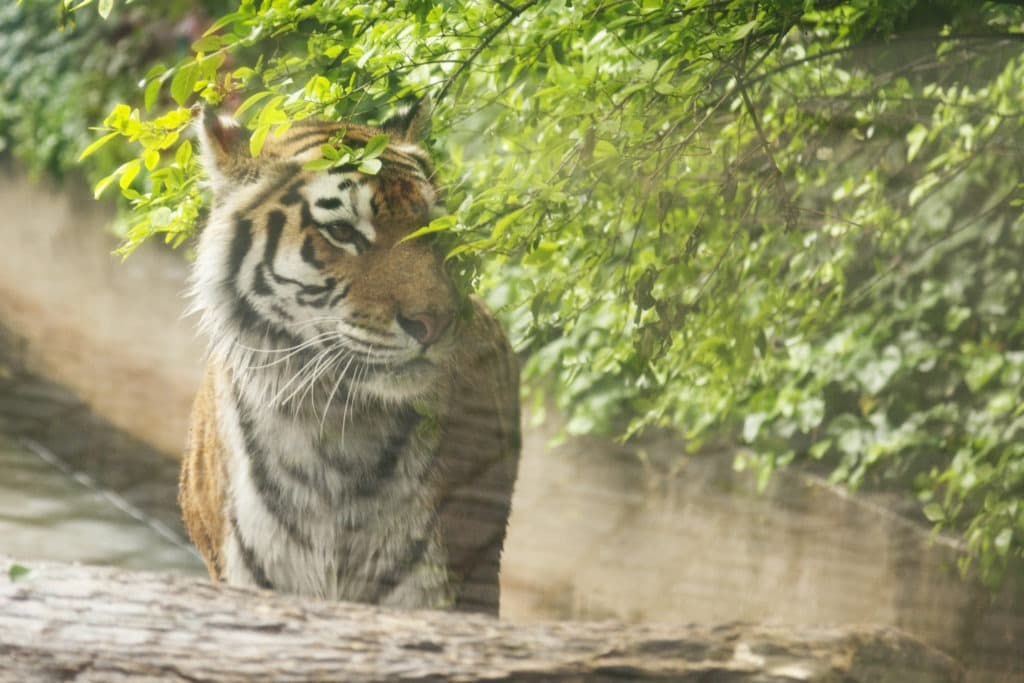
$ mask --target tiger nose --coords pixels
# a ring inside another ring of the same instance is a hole
[[[451,312],[443,312],[439,313],[423,312],[406,315],[399,311],[396,317],[399,325],[405,332],[423,346],[428,346],[436,342],[450,325],[454,317]]]

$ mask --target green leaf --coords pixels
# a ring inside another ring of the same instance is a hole
[[[254,94],[247,98],[235,111],[235,116],[239,117],[252,106],[273,94],[271,91],[262,91]]]
[[[25,579],[33,570],[28,567],[16,562],[7,567],[7,578],[13,581]]]
[[[507,213],[498,219],[495,223],[491,233],[491,239],[496,240],[504,236],[517,218],[524,213],[527,207],[519,207]]]
[[[148,82],[144,90],[144,106],[147,111],[151,110],[159,95],[162,85],[162,80],[159,78],[154,78]]]
[[[333,162],[339,159],[341,155],[340,151],[332,145],[328,144],[320,145],[320,151],[323,159],[332,161]]]
[[[8,572],[9,579],[13,582],[26,578],[30,573],[31,570],[19,564],[15,563],[10,565]]]
[[[119,181],[119,185],[122,190],[127,190],[141,169],[142,163],[140,159],[135,159],[122,166],[123,170]]]
[[[745,38],[759,25],[759,19],[755,19],[735,27],[728,33],[727,40],[733,42],[742,40]]]
[[[25,579],[32,571],[32,569],[22,565],[15,563],[7,567],[7,578],[13,581],[17,581],[20,579]]]
[[[249,148],[251,156],[254,158],[258,157],[263,146],[270,128],[270,124],[263,124],[256,128],[249,140]]]
[[[172,79],[170,89],[171,96],[179,106],[183,106],[187,100],[193,93],[200,74],[199,65],[193,61],[185,64],[179,68]]]
[[[186,168],[192,156],[192,146],[190,140],[184,140],[175,152],[175,161],[178,166],[182,168]]]
[[[93,190],[95,199],[98,199],[109,185],[116,179],[116,172],[99,180],[95,185]]]
[[[939,503],[932,502],[926,505],[921,509],[926,518],[931,522],[936,523],[944,521],[946,517],[945,511]]]
[[[906,136],[907,146],[907,161],[913,161],[916,157],[927,137],[928,133],[928,129],[922,124],[916,124]]]
[[[210,35],[231,23],[251,17],[251,9],[246,8],[241,10],[224,15],[215,20],[211,26],[204,31],[204,36]]]
[[[99,0],[97,8],[99,14],[103,19],[107,19],[112,11],[113,5],[113,0]]]
[[[972,392],[977,392],[990,382],[1002,368],[1004,363],[1004,359],[1001,355],[993,353],[983,356],[970,358],[967,370],[964,377],[966,383]]]
[[[381,161],[376,158],[372,158],[368,159],[363,159],[358,167],[359,172],[370,175],[374,175],[379,172],[382,165]]]
[[[219,35],[208,34],[193,42],[191,48],[194,53],[202,53],[211,52],[218,49],[223,46],[224,38]]]
[[[993,545],[998,555],[1005,557],[1009,552],[1014,533],[1012,528],[1007,527],[1001,530],[996,536],[993,541]]]
[[[104,126],[120,130],[125,126],[131,117],[132,112],[132,108],[127,105],[122,103],[115,106],[109,115],[104,119]]]
[[[335,166],[335,161],[330,159],[320,158],[322,159],[315,159],[304,163],[302,167],[304,170],[317,171],[329,170]]]
[[[416,230],[403,238],[399,243],[410,241],[427,235],[449,230],[457,224],[457,217],[453,215],[445,215],[433,220],[427,225]]]
[[[107,134],[92,143],[82,152],[78,158],[80,162],[92,154],[112,139],[120,134],[116,131]]]
[[[363,150],[362,157],[363,160],[372,159],[378,157],[386,148],[390,138],[387,134],[383,134],[372,137],[368,140]]]

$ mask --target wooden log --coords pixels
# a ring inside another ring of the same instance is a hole
[[[667,681],[713,683],[790,683],[797,681],[860,683],[950,683],[963,680],[957,662],[905,634],[886,628],[792,627],[760,624],[686,625],[626,625],[619,623],[511,623],[484,616],[433,612],[407,612],[354,604],[321,602],[284,595],[214,586],[208,582],[179,576],[47,563],[29,563],[27,575],[19,576],[11,561],[0,557],[0,681],[294,681],[323,680],[353,682],[414,681],[438,683],[461,681]]]

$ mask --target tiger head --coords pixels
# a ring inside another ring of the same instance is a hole
[[[295,371],[335,370],[319,373],[333,382],[336,377],[364,395],[385,400],[407,400],[421,395],[436,384],[453,352],[458,328],[456,294],[441,255],[428,238],[404,239],[444,212],[442,191],[434,182],[431,159],[418,142],[429,124],[427,103],[408,108],[377,127],[316,121],[298,122],[280,137],[270,135],[257,158],[250,155],[248,133],[234,120],[204,111],[199,131],[203,161],[215,198],[198,246],[192,295],[214,349],[238,373],[283,362]],[[321,158],[321,148],[344,130],[343,143],[355,149],[381,133],[390,136],[377,174],[364,174],[351,165],[321,170],[304,169],[306,162]]]

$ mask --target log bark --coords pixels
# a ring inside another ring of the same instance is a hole
[[[354,604],[320,602],[291,596],[214,586],[205,581],[177,576],[48,563],[29,563],[27,575],[11,578],[12,561],[0,557],[0,681],[293,681],[324,680],[353,682],[410,681],[441,683],[459,681],[664,681],[714,683],[792,683],[796,681],[866,683],[954,683],[964,677],[956,661],[905,634],[886,628],[827,628],[735,623],[719,625],[626,625],[614,622],[519,624],[483,616],[433,612],[406,612]]]

